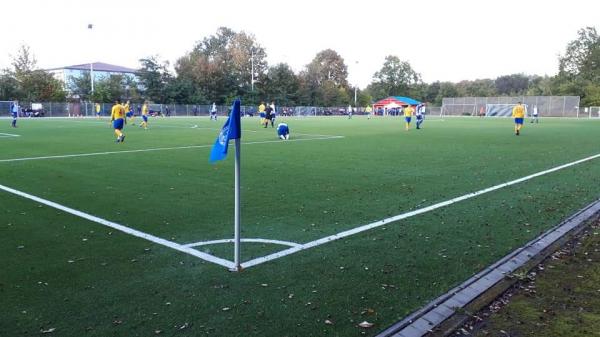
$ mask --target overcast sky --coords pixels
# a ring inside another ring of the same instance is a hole
[[[119,0],[6,0],[2,2],[2,15],[0,23],[0,68],[8,67],[19,46],[26,43],[31,49],[43,69],[91,62],[102,62],[137,68],[140,58],[152,55],[171,62],[191,50],[195,42],[215,33],[218,27],[223,26],[254,35],[258,43],[267,49],[269,65],[285,62],[297,72],[310,62],[319,51],[330,48],[338,52],[348,65],[350,83],[364,87],[370,83],[373,73],[380,69],[387,55],[394,55],[410,63],[425,82],[470,80],[516,73],[552,75],[557,72],[559,54],[564,52],[567,43],[576,38],[577,30],[586,26],[600,27],[600,1],[580,0],[560,1],[500,0],[415,0],[411,1],[375,0],[364,1],[334,0],[271,1],[259,0],[186,0]],[[88,22],[94,25],[92,30],[87,29]]]

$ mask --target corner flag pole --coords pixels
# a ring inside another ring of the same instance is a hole
[[[213,163],[226,158],[230,140],[233,139],[235,144],[235,165],[234,170],[235,182],[234,205],[235,203],[234,214],[234,265],[231,271],[242,271],[240,255],[241,245],[241,238],[240,229],[241,225],[240,184],[240,175],[241,125],[241,101],[237,98],[233,104],[227,121],[223,126],[213,145],[209,158],[209,162]]]
[[[237,271],[241,271],[240,252],[240,245],[241,237],[240,233],[241,219],[240,190],[240,138],[235,138],[235,168],[234,166],[235,173],[235,201],[234,214],[235,218],[234,223],[234,261],[235,265],[234,270]]]

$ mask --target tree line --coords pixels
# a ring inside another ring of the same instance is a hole
[[[266,49],[258,43],[253,35],[222,27],[215,34],[198,41],[190,51],[175,61],[171,70],[171,65],[157,56],[149,56],[141,59],[137,82],[126,76],[113,76],[96,81],[92,95],[89,72],[71,81],[67,89],[61,82],[36,66],[37,62],[28,47],[22,46],[11,65],[0,73],[0,100],[45,101],[62,101],[75,98],[87,101],[109,102],[119,98],[135,101],[147,100],[159,103],[194,104],[227,104],[238,96],[247,104],[257,104],[263,99],[272,100],[283,106],[339,106],[354,105],[355,93],[358,106],[364,106],[388,96],[406,96],[440,106],[443,97],[483,96],[560,95],[580,96],[582,106],[600,106],[600,37],[594,27],[586,27],[579,30],[575,39],[567,44],[564,54],[559,55],[559,72],[554,76],[511,74],[492,79],[423,83],[420,75],[409,63],[393,55],[387,56],[381,68],[373,75],[372,82],[364,89],[353,88],[348,81],[348,68],[343,57],[334,50],[328,49],[318,52],[312,61],[296,74],[287,63],[268,65]]]

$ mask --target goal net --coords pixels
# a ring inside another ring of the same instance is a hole
[[[440,116],[475,116],[476,112],[477,104],[443,104],[440,112]]]
[[[518,104],[486,104],[486,110],[485,115],[488,116],[493,116],[508,117],[512,116],[512,112],[513,108]],[[523,104],[525,108],[525,113],[527,116],[528,108],[527,104]]]

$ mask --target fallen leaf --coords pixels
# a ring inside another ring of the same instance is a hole
[[[50,328],[46,330],[41,329],[43,330],[39,331],[43,334],[53,333],[56,329],[57,328]]]
[[[333,325],[334,324],[330,319],[329,321],[328,319],[323,322],[328,325]]]
[[[364,321],[358,324],[358,325],[363,328],[370,328],[374,326],[374,323],[371,323],[367,321]]]

